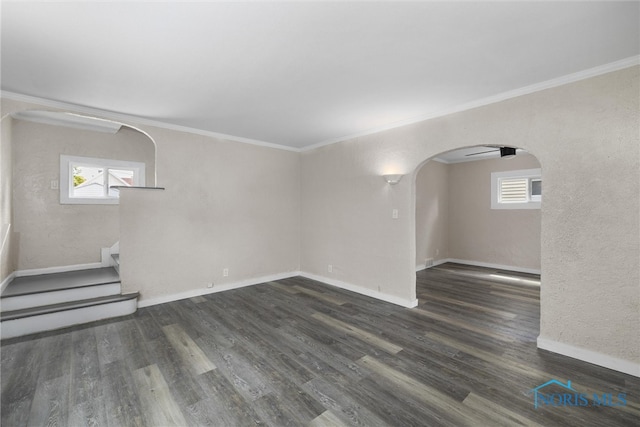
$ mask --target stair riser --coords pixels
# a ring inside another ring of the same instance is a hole
[[[80,324],[116,317],[132,314],[137,310],[137,301],[135,298],[128,300],[74,309],[5,321],[0,323],[1,339],[17,337],[35,333],[59,329]]]
[[[2,298],[0,305],[0,309],[4,312],[61,303],[75,301],[113,295],[117,295],[121,293],[121,283],[114,283],[77,288],[23,295]]]

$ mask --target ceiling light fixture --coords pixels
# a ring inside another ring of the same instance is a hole
[[[500,147],[500,154],[501,158],[510,158],[515,157],[516,153],[516,148],[508,147]]]

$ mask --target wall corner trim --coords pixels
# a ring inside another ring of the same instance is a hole
[[[415,308],[418,304],[418,299],[406,299],[392,295],[386,294],[381,292],[377,292],[367,288],[333,279],[305,272],[300,272],[299,275],[306,278],[324,283],[333,286],[383,301],[401,306],[407,308]]]
[[[566,356],[613,370],[637,377],[640,377],[640,363],[635,363],[627,360],[621,359],[608,355],[574,346],[569,344],[563,343],[540,336],[537,339],[537,348]]]
[[[216,285],[213,288],[195,289],[178,293],[163,295],[151,298],[145,299],[142,293],[137,307],[141,308],[175,301],[184,299],[236,289],[284,279],[299,276],[299,271],[288,272],[253,278],[243,280],[231,283]]]
[[[16,276],[16,272],[15,271],[11,273],[3,280],[2,281],[0,285],[0,294],[2,294],[8,285]]]

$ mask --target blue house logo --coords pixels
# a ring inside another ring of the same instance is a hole
[[[583,407],[590,406],[626,406],[626,393],[618,393],[615,397],[613,393],[605,393],[601,394],[595,393],[591,396],[591,403],[588,395],[584,393],[579,393],[572,387],[570,379],[566,384],[552,378],[551,380],[532,389],[527,393],[534,395],[534,406],[537,410],[541,406],[551,406],[555,407],[562,406],[579,406]],[[555,385],[554,389],[563,388],[563,392],[543,393],[542,389]]]
[[[543,394],[540,390],[550,385],[555,384],[568,390],[573,392],[577,391],[571,387],[571,382],[569,379],[566,384],[565,384],[555,379],[553,379],[535,388],[530,390],[528,394],[534,393],[534,407],[537,409],[539,406],[539,397],[544,404],[548,404],[549,400],[549,395]]]

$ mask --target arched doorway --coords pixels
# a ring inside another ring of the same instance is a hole
[[[449,258],[496,266],[525,272],[540,273],[540,241],[541,167],[536,157],[522,150],[518,150],[518,155],[511,158],[500,157],[499,152],[487,151],[488,147],[480,146],[443,153],[418,166],[415,176],[416,194],[416,266],[427,266],[431,262],[438,262]],[[503,204],[491,200],[499,195],[492,187],[500,182],[503,186]]]
[[[417,273],[416,295],[420,304],[426,304],[429,299],[428,278],[435,273],[426,271],[433,268],[441,270],[439,280],[456,280],[463,276],[462,283],[482,283],[495,299],[485,298],[486,305],[474,304],[473,288],[462,291],[460,299],[456,299],[456,284],[447,284],[451,289],[434,291],[433,297],[457,309],[465,307],[483,311],[516,314],[500,308],[513,302],[527,311],[535,312],[535,330],[530,331],[532,340],[538,335],[539,319],[539,291],[541,268],[541,164],[535,156],[519,148],[514,157],[496,147],[477,146],[448,151],[435,156],[420,164],[414,172],[415,206],[416,269]],[[524,309],[524,302],[530,304]]]

